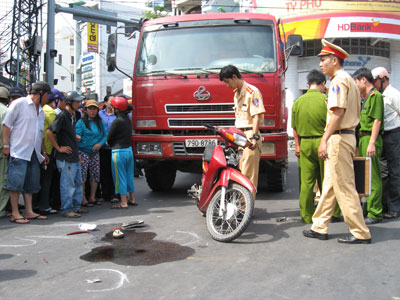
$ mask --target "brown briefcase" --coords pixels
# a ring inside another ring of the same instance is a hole
[[[366,197],[370,195],[371,193],[371,158],[369,157],[354,157],[354,165],[355,179],[356,189],[360,197]]]

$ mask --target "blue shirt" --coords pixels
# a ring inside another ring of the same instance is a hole
[[[102,119],[106,126],[108,131],[110,130],[112,122],[116,119],[117,116],[114,114],[110,114],[112,115],[107,114],[106,109],[102,109],[104,110],[100,110],[99,113],[100,118]]]
[[[106,111],[106,108],[103,108],[105,109],[99,111],[99,115],[101,119],[102,119],[105,124],[107,128],[107,131],[109,131],[111,127],[112,122],[118,117],[113,113],[109,115]],[[105,149],[111,149],[111,147],[109,147],[105,145],[105,146],[102,147]]]
[[[78,143],[79,150],[89,154],[93,154],[98,153],[91,150],[95,144],[100,144],[102,147],[106,143],[107,135],[107,130],[106,126],[102,120],[101,122],[102,130],[100,131],[96,124],[96,122],[92,120],[89,120],[90,129],[87,128],[82,118],[76,124],[76,135],[80,136],[81,140]]]

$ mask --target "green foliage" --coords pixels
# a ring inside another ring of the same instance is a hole
[[[163,17],[167,15],[167,12],[164,10],[165,8],[161,6],[155,6],[152,11],[145,11],[144,14],[144,18],[147,19],[151,19],[156,18]]]

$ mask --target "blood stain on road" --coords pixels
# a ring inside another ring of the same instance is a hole
[[[155,240],[157,234],[152,232],[137,232],[134,230],[124,230],[124,238],[120,239],[114,239],[112,236],[112,231],[107,233],[101,240],[105,242],[111,243],[111,245],[97,247],[93,249],[88,253],[79,257],[83,260],[91,262],[102,262],[109,261],[119,265],[127,265],[138,266],[149,265],[147,266],[168,262],[183,260],[195,253],[195,249],[170,242]]]

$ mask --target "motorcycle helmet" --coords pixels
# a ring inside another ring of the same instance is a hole
[[[10,90],[10,98],[16,98],[25,97],[26,95],[26,94],[25,90],[19,87],[12,87]]]
[[[72,105],[70,104],[74,101],[78,101],[79,102],[85,99],[85,98],[76,91],[69,91],[66,96],[66,100],[65,98],[67,104]]]
[[[117,109],[122,112],[127,111],[129,107],[129,104],[127,100],[123,97],[115,97],[115,98],[111,100],[111,105],[116,109]]]
[[[63,95],[58,89],[52,88],[51,90],[52,94],[49,95],[49,100],[64,100],[64,96]]]
[[[33,94],[39,94],[41,90],[42,90],[48,93],[49,95],[52,94],[51,88],[49,84],[46,82],[42,81],[38,81],[33,84],[30,92]]]
[[[375,67],[371,72],[373,76],[374,80],[378,78],[383,78],[385,77],[389,79],[389,74],[386,68],[382,67]]]

